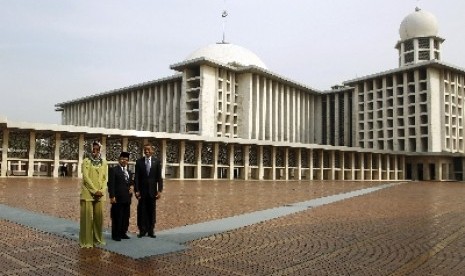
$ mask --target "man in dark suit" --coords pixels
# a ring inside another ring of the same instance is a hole
[[[156,219],[156,200],[160,198],[163,187],[163,181],[161,164],[158,159],[152,156],[154,152],[153,145],[149,143],[144,145],[144,156],[136,161],[135,170],[135,195],[138,200],[137,213],[137,223],[139,230],[138,238],[140,238],[148,234],[148,236],[154,238],[156,237],[154,231]]]
[[[121,239],[129,239],[127,233],[129,225],[130,207],[133,188],[131,181],[131,172],[128,170],[129,152],[121,152],[119,159],[119,165],[113,167],[109,169],[109,173],[108,188],[111,206],[112,235],[112,239],[116,241],[121,241]]]

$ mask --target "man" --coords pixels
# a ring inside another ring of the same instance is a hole
[[[145,157],[138,159],[135,166],[135,195],[138,200],[137,213],[137,223],[139,230],[138,238],[140,238],[148,234],[149,237],[155,238],[154,230],[156,219],[156,200],[160,198],[163,187],[162,169],[159,160],[152,156],[154,151],[152,144],[149,143],[144,145],[144,153]]]
[[[104,237],[102,232],[103,228],[103,208],[105,199],[104,194],[106,193],[108,176],[108,168],[107,161],[101,157],[100,151],[101,149],[101,144],[95,140],[92,145],[92,153],[83,160],[82,169],[82,174],[83,178],[81,186],[80,199],[80,227],[79,240],[81,248],[89,248],[100,245],[105,245]]]
[[[127,152],[121,152],[119,159],[119,165],[111,168],[110,167],[109,174],[108,188],[111,206],[112,235],[112,239],[116,241],[121,241],[121,239],[127,239],[131,238],[127,234],[129,224],[130,210],[130,206],[133,189],[130,179],[131,174],[127,167],[130,154]]]

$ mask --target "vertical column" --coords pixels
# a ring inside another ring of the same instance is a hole
[[[277,151],[276,147],[272,147],[271,156],[271,171],[270,175],[267,176],[273,180],[276,180],[276,162],[277,158],[276,157]]]
[[[179,167],[178,178],[182,180],[183,178],[184,180],[184,157],[186,148],[185,143],[186,145],[185,140],[180,140],[179,143]]]
[[[228,152],[229,156],[228,161],[229,159],[229,171],[228,169],[229,174],[228,178],[231,180],[235,179],[234,178],[234,144],[228,144]]]
[[[214,180],[218,179],[218,162],[219,148],[219,144],[218,142],[214,142],[213,145],[213,168],[211,176]]]
[[[297,180],[301,180],[302,178],[302,163],[301,161],[302,157],[302,153],[301,153],[303,149],[299,148],[297,151],[297,169],[297,175],[296,175],[293,177]]]
[[[385,163],[386,161],[386,177],[382,179],[384,180],[390,180],[390,160],[391,156],[388,154],[386,154]]]
[[[365,180],[365,154],[368,154],[366,153],[360,152],[358,153],[359,157],[359,176],[357,180]]]
[[[123,137],[122,140],[122,151],[128,151],[128,137]]]
[[[162,163],[162,176],[164,177],[166,173],[167,163],[166,165],[167,155],[167,143],[166,139],[162,139],[161,142],[161,158],[160,162]]]
[[[54,159],[54,166],[52,174],[53,177],[58,177],[59,175],[59,171],[60,165],[59,160],[60,162],[60,155],[61,137],[61,133],[57,132],[55,134],[55,140]]]
[[[250,161],[250,146],[248,145],[242,145],[243,153],[244,166],[242,175],[242,179],[244,180],[248,180]]]
[[[80,177],[82,176],[82,168],[84,153],[84,134],[79,134],[78,142],[79,152],[78,157],[77,172],[77,176]]]
[[[392,180],[399,180],[399,170],[398,168],[399,166],[398,162],[399,156],[395,155],[393,156],[394,160],[394,169],[393,167],[394,173],[394,179]]]
[[[368,164],[369,178],[366,180],[373,180],[373,155],[374,154],[370,153],[368,155]]]
[[[313,149],[309,149],[308,152],[308,156],[309,172],[309,180],[313,180],[314,179],[314,175],[313,168],[314,167],[313,160],[313,156],[314,152]]]
[[[196,154],[195,152],[196,162],[196,166],[194,174],[194,177],[197,179],[201,179],[202,177],[202,155],[201,157],[202,149],[202,142],[200,141],[199,140],[196,144],[196,149],[195,147]]]
[[[381,180],[382,178],[382,174],[383,166],[382,161],[383,163],[382,154],[377,154],[378,163],[378,167],[377,180]]]
[[[330,169],[330,175],[329,179],[331,180],[335,180],[336,179],[335,177],[336,173],[335,172],[335,151],[333,150],[331,150],[329,151],[330,155],[329,165]]]
[[[103,150],[102,149],[101,154],[102,158],[106,159],[107,145],[107,140],[105,135],[102,135],[101,138],[101,145],[103,146],[101,146]]]
[[[355,168],[356,170],[355,157],[355,152],[351,152],[350,155],[351,172],[351,176],[350,180],[352,180],[352,181],[356,179],[356,173]]]
[[[318,157],[319,157],[319,162],[320,166],[319,171],[319,180],[324,180],[324,150],[322,149],[321,148],[320,153]]]
[[[36,135],[35,131],[31,130],[29,134],[30,135],[28,160],[28,168],[27,175],[28,177],[32,177],[34,173],[34,160],[36,145],[36,141],[35,139]]]
[[[289,152],[289,148],[286,147],[284,151],[284,174],[285,180],[289,180]]]
[[[258,180],[263,180],[264,178],[264,169],[263,160],[264,162],[263,153],[263,146],[259,145],[261,146],[258,146]]]
[[[3,133],[2,142],[3,140],[2,149],[2,157],[1,172],[0,176],[4,177],[7,176],[8,166],[8,154],[9,134],[9,129],[5,128],[4,130],[3,128]]]
[[[340,168],[338,180],[345,180],[345,155],[343,151],[340,151],[339,153],[339,157],[340,163],[339,161],[340,167]]]

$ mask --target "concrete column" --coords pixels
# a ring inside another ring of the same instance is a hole
[[[177,177],[180,179],[184,179],[184,157],[186,149],[186,145],[185,140],[180,140],[179,143],[179,164],[178,173]]]
[[[249,149],[250,151],[250,146],[248,145],[242,145],[243,151],[244,157],[243,155],[244,161],[244,166],[243,170],[242,179],[247,180],[249,179],[248,174],[249,174],[250,164],[250,154]]]
[[[314,179],[314,175],[313,168],[314,167],[313,160],[313,156],[314,152],[313,149],[309,149],[308,152],[308,156],[309,172],[309,180],[313,180]]]
[[[385,161],[386,163],[386,178],[382,180],[389,180],[391,179],[390,174],[391,172],[390,167],[390,163],[391,157],[390,155],[386,155]]]
[[[229,163],[229,167],[228,174],[229,172],[228,178],[231,180],[235,179],[234,178],[234,144],[228,144]]]
[[[373,155],[372,153],[368,153],[368,164],[369,178],[366,180],[373,180]]]
[[[383,168],[382,160],[383,162],[382,155],[380,154],[375,154],[378,156],[376,157],[378,160],[378,170],[377,174],[378,174],[377,180],[381,180],[382,178],[382,166]]]
[[[351,171],[351,176],[350,180],[352,180],[352,181],[356,179],[356,173],[355,168],[356,170],[355,157],[355,152],[351,152],[350,155]]]
[[[319,162],[320,166],[319,171],[319,178],[317,179],[322,180],[324,180],[324,150],[319,150],[320,153],[318,157],[319,157]]]
[[[394,179],[392,180],[398,180],[399,178],[399,171],[398,166],[399,168],[398,164],[399,166],[398,162],[399,156],[395,155],[394,156]]]
[[[79,148],[78,160],[77,169],[77,175],[78,177],[82,177],[82,168],[83,160],[85,152],[84,145],[84,134],[79,134],[78,142]]]
[[[57,132],[55,134],[55,140],[54,159],[54,166],[52,174],[53,177],[57,177],[59,176],[60,160],[60,155],[61,137],[61,133]]]
[[[162,177],[164,177],[166,173],[166,168],[167,166],[166,162],[167,158],[167,141],[164,139],[162,139],[161,142],[161,158],[160,162],[162,163]]]
[[[289,162],[289,148],[286,147],[284,151],[284,167],[285,173],[284,171],[285,180],[289,180],[289,164],[288,166]]]
[[[344,152],[340,151],[339,154],[340,160],[339,164],[340,163],[339,180],[345,180],[345,159]]]
[[[296,173],[298,174],[294,174],[295,179],[297,180],[301,180],[302,178],[302,164],[301,160],[302,156],[302,153],[301,153],[303,149],[299,148],[297,151],[297,171]]]
[[[105,135],[102,135],[101,138],[101,146],[102,144],[101,148],[103,149],[101,152],[101,154],[102,158],[106,159],[107,145],[106,145],[107,140]]]
[[[201,179],[202,177],[202,160],[201,156],[202,150],[202,142],[200,141],[199,140],[196,144],[196,149],[195,147],[196,154],[195,152],[196,160],[196,166],[194,174],[194,177],[197,179]]]
[[[28,164],[28,168],[27,175],[28,177],[32,177],[34,172],[34,159],[36,146],[36,142],[35,137],[36,139],[36,135],[35,131],[31,130],[29,134],[30,138],[29,145]]]
[[[258,180],[263,180],[264,178],[264,170],[263,159],[264,161],[263,154],[263,146],[259,145],[261,146],[258,146],[258,161],[257,159],[258,165]]]
[[[359,155],[359,176],[357,180],[365,180],[365,155],[366,153],[358,152],[360,153],[356,153]]]
[[[218,142],[214,142],[213,145],[213,169],[211,177],[216,180],[217,178],[218,180],[218,162],[219,148],[219,144]]]
[[[330,169],[330,174],[329,179],[331,180],[335,180],[335,151],[333,150],[331,150],[329,151],[330,155],[329,165]]]
[[[5,128],[4,130],[3,128],[2,147],[2,160],[1,165],[2,163],[1,170],[1,174],[0,176],[3,177],[7,176],[8,166],[8,154],[9,134],[9,129]]]
[[[271,165],[271,178],[272,180],[276,180],[276,162],[277,158],[276,157],[276,151],[277,153],[276,147],[272,147],[271,160],[272,164]]]

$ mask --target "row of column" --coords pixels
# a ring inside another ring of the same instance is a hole
[[[299,180],[303,179],[334,180],[401,180],[405,178],[405,157],[401,155],[379,154],[353,151],[349,152],[328,149],[298,148],[267,146],[243,144],[227,144],[228,165],[219,164],[220,148],[221,142],[212,142],[213,150],[211,164],[202,164],[202,141],[195,141],[195,164],[185,164],[186,140],[176,140],[179,144],[179,163],[167,163],[167,139],[160,139],[160,156],[163,167],[163,173],[173,178],[183,179],[188,178],[200,179],[205,178],[213,179],[224,178],[232,179],[236,178],[247,179],[280,179],[287,180],[292,179]],[[72,163],[77,165],[77,176],[81,176],[81,166],[84,155],[85,133],[78,134],[78,160],[60,160],[61,132],[55,132],[54,160],[38,160],[34,159],[36,146],[36,131],[29,131],[29,148],[27,160],[9,159],[7,154],[9,142],[9,129],[4,129],[3,135],[1,176],[7,176],[8,162],[27,162],[27,176],[32,177],[35,171],[33,166],[38,162],[53,164],[52,176],[58,178],[60,165],[64,163]],[[264,147],[271,147],[271,159],[270,166],[265,166]],[[243,155],[241,164],[235,164],[235,147],[240,147]],[[257,164],[251,165],[250,147],[257,147]],[[127,152],[129,137],[121,137],[121,149]],[[102,134],[100,139],[103,149],[102,153],[104,156],[107,145],[107,136]],[[278,151],[283,153],[283,166],[277,166]],[[295,160],[290,164],[290,150]],[[150,138],[141,138],[144,145]],[[306,161],[301,157],[306,155]]]

